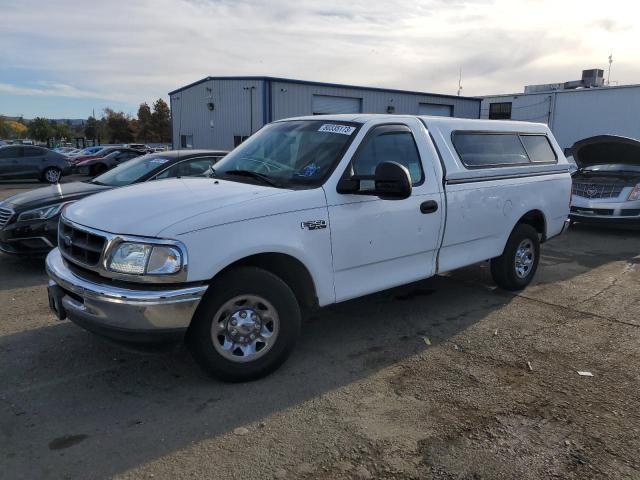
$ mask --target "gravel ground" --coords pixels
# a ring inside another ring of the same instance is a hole
[[[640,232],[577,226],[543,246],[543,258],[535,284],[515,296],[493,287],[486,263],[324,309],[306,321],[298,348],[280,371],[258,382],[235,385],[223,384],[203,376],[184,349],[145,355],[125,351],[101,340],[68,322],[59,322],[48,312],[43,261],[0,257],[0,478],[82,478],[331,479],[350,478],[441,479],[640,478],[640,401],[638,397],[640,374]],[[594,377],[579,376],[577,371],[590,371]],[[8,194],[10,186],[0,186],[2,196]]]

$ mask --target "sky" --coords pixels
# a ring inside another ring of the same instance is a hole
[[[414,0],[408,1],[318,0],[112,0],[96,2],[70,0],[0,0],[0,114],[62,118],[85,118],[108,107],[134,115],[140,103],[168,97],[167,92],[207,76],[263,75],[449,94],[457,93],[459,72],[462,68],[462,94],[469,96],[521,92],[525,84],[550,83],[579,79],[584,68],[608,68],[608,55],[613,54],[611,81],[621,84],[640,83],[640,3],[629,0],[467,0]]]

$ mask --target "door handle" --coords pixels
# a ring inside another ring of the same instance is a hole
[[[438,209],[438,203],[433,200],[429,200],[422,203],[421,202],[420,209],[421,213],[426,214],[433,213],[437,211]]]

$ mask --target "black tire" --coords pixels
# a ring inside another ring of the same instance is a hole
[[[540,254],[540,250],[539,235],[535,228],[527,224],[518,224],[512,232],[507,242],[506,246],[502,255],[491,260],[491,272],[494,282],[500,287],[506,290],[513,291],[524,289],[532,280],[535,275],[538,265]],[[517,264],[516,256],[520,247],[523,243],[526,245],[529,240],[530,249],[533,253],[532,261],[530,265],[524,266],[520,263],[521,267],[518,274],[516,266]]]
[[[54,184],[58,183],[62,177],[62,170],[56,167],[47,167],[42,173],[40,181],[44,183]]]
[[[198,307],[186,337],[187,346],[198,364],[209,374],[224,381],[235,382],[249,381],[263,377],[275,370],[286,360],[294,347],[300,332],[301,312],[298,302],[292,290],[282,279],[263,269],[252,267],[240,267],[224,274],[213,282]],[[244,295],[261,297],[269,302],[274,309],[279,319],[279,329],[275,341],[263,355],[256,359],[242,363],[225,357],[215,348],[212,332],[214,318],[226,303],[235,298]]]

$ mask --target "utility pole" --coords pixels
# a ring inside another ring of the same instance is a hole
[[[246,91],[248,90],[250,94],[250,136],[252,135],[253,131],[253,91],[254,91],[256,87],[254,86],[250,86],[252,87],[244,87],[242,88]]]
[[[607,86],[610,86],[610,78],[611,66],[613,61],[612,54],[610,54],[608,58],[609,67],[608,68],[607,82]]]
[[[461,82],[462,71],[462,67],[460,67],[459,74],[458,88],[457,95],[460,96],[463,88]]]

